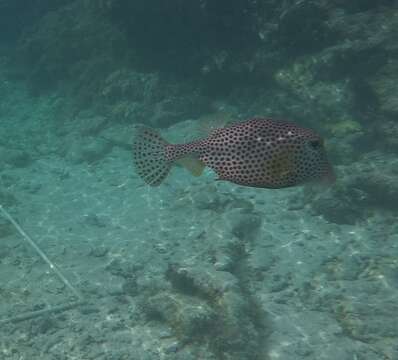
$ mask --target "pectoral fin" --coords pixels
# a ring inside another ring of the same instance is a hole
[[[291,175],[294,170],[294,159],[293,152],[288,150],[279,153],[279,154],[275,155],[272,161],[271,167],[272,175],[275,179],[282,179],[286,177]]]

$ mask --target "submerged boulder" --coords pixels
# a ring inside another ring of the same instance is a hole
[[[363,220],[372,215],[375,209],[381,209],[394,212],[398,212],[398,189],[397,176],[398,160],[392,156],[386,156],[377,152],[366,155],[360,162],[344,166],[338,173],[338,179],[336,184],[325,191],[319,192],[309,190],[307,194],[311,204],[312,211],[316,214],[322,216],[329,221],[340,224],[354,224]]]

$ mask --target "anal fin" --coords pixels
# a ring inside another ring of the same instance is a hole
[[[187,156],[177,160],[176,162],[188,170],[192,175],[197,177],[202,175],[205,165],[203,162],[195,157],[191,156]]]

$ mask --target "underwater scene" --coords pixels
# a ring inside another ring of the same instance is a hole
[[[398,0],[0,0],[0,360],[398,360]]]

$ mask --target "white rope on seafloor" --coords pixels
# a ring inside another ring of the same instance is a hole
[[[84,303],[83,297],[80,293],[70,282],[64,275],[61,271],[48,257],[44,252],[22,228],[6,209],[0,204],[0,212],[3,216],[6,219],[13,225],[18,232],[29,245],[34,249],[41,259],[45,261],[54,273],[64,284],[73,294],[77,300],[68,304],[58,306],[54,306],[49,308],[30,312],[1,320],[0,319],[0,324],[12,322],[16,322],[25,320],[33,318],[48,313],[60,312],[66,310],[73,308]]]

